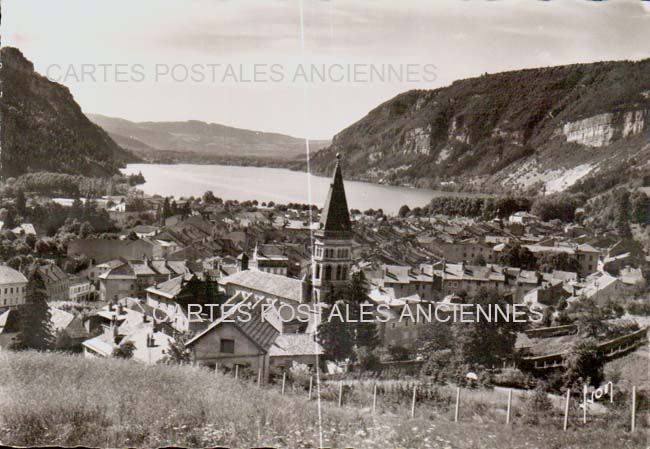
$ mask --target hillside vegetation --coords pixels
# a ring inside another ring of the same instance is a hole
[[[316,401],[308,402],[305,390],[288,391],[283,397],[275,387],[258,388],[250,381],[233,379],[207,370],[186,366],[148,366],[116,359],[86,359],[76,356],[27,352],[20,353],[0,352],[0,445],[49,445],[105,447],[163,446],[290,447],[319,447],[319,415]],[[523,418],[516,416],[514,427],[504,427],[502,405],[498,408],[494,403],[497,393],[468,392],[460,423],[450,422],[451,408],[419,405],[414,420],[409,417],[410,401],[380,405],[381,414],[373,418],[367,397],[356,395],[339,409],[331,399],[336,389],[323,386],[322,426],[324,447],[384,448],[388,447],[447,448],[581,448],[644,448],[648,435],[644,429],[631,436],[624,428],[611,421],[605,426],[598,420],[586,428],[578,428],[578,410],[572,411],[571,431],[560,433],[561,418],[526,425]],[[544,410],[544,416],[554,415],[550,410]]]
[[[242,129],[194,120],[178,122],[136,122],[94,114],[88,114],[91,120],[109,132],[115,141],[144,159],[154,162],[193,162],[197,163],[238,162],[255,165],[276,165],[280,162],[286,162],[305,158],[305,140],[281,134]],[[309,143],[313,149],[320,149],[328,145],[330,141],[313,141]]]
[[[17,48],[3,47],[0,51],[2,66],[0,73],[3,89],[3,97],[0,103],[2,151],[2,175],[4,179],[30,172],[45,171],[93,176],[109,176],[118,173],[120,167],[129,162],[138,162],[138,158],[115,143],[104,130],[87,119],[66,86],[51,81],[35,72],[33,65]]]
[[[331,146],[314,156],[311,166],[320,173],[329,173],[337,152],[343,153],[346,161],[346,173],[357,178],[438,188],[443,182],[454,181],[461,186],[497,190],[507,188],[537,192],[544,188],[549,192],[565,190],[580,179],[595,178],[623,168],[648,170],[650,123],[650,59],[637,62],[605,62],[513,71],[457,81],[450,86],[433,90],[416,90],[403,93],[373,109],[362,119],[336,135]]]

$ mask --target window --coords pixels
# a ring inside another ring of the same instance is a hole
[[[315,278],[318,279],[320,279],[321,271],[321,267],[318,263],[316,266]]]
[[[342,267],[339,265],[336,270],[336,278],[337,280],[341,280],[342,278]]]
[[[329,265],[328,264],[325,268],[324,279],[327,280],[331,280],[332,276],[332,267]]]
[[[231,339],[221,339],[220,342],[220,352],[223,353],[228,353],[233,354],[235,351],[235,341]]]

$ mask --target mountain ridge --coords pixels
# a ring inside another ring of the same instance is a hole
[[[2,62],[1,78],[3,87],[3,96],[1,104],[2,177],[12,177],[31,172],[45,171],[106,177],[119,173],[119,169],[129,162],[139,162],[138,158],[115,143],[106,132],[87,118],[67,87],[52,81],[34,71],[34,64],[26,58],[18,48],[4,46],[0,51]]]
[[[366,116],[335,135],[331,146],[312,156],[312,167],[316,173],[325,174],[332,170],[336,153],[344,154],[346,175],[357,179],[432,188],[448,187],[483,190],[558,191],[567,189],[580,179],[611,170],[615,159],[630,161],[631,166],[644,166],[642,156],[650,156],[647,144],[650,133],[650,58],[638,61],[615,61],[510,71],[459,80],[448,86],[430,90],[415,90],[404,92],[372,109]]]
[[[203,162],[254,161],[279,164],[291,163],[304,157],[305,149],[304,139],[273,132],[266,132],[240,128],[197,120],[158,122],[154,121],[134,122],[129,120],[97,114],[87,114],[91,120],[106,130],[112,137],[141,157],[150,161],[189,162]],[[317,148],[329,145],[329,140],[313,141]]]

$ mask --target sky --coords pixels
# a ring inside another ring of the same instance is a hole
[[[139,121],[199,120],[261,131],[277,132],[300,137],[330,138],[383,102],[406,90],[440,88],[458,79],[509,70],[605,60],[640,59],[650,57],[650,1],[633,0],[590,1],[586,0],[424,0],[136,0],[89,1],[85,0],[3,0],[2,44],[19,48],[39,72],[68,87],[84,111]]]

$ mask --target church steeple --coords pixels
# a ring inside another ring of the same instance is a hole
[[[345,191],[343,181],[341,166],[341,154],[336,154],[337,161],[327,198],[321,214],[320,223],[319,235],[326,238],[335,238],[344,239],[350,237],[352,230]]]
[[[314,300],[318,302],[328,301],[331,295],[335,297],[344,291],[349,282],[352,257],[353,235],[345,192],[341,167],[340,154],[337,154],[337,163],[326,201],[322,211],[320,222],[320,229],[314,233],[314,246],[312,283],[314,291]]]

